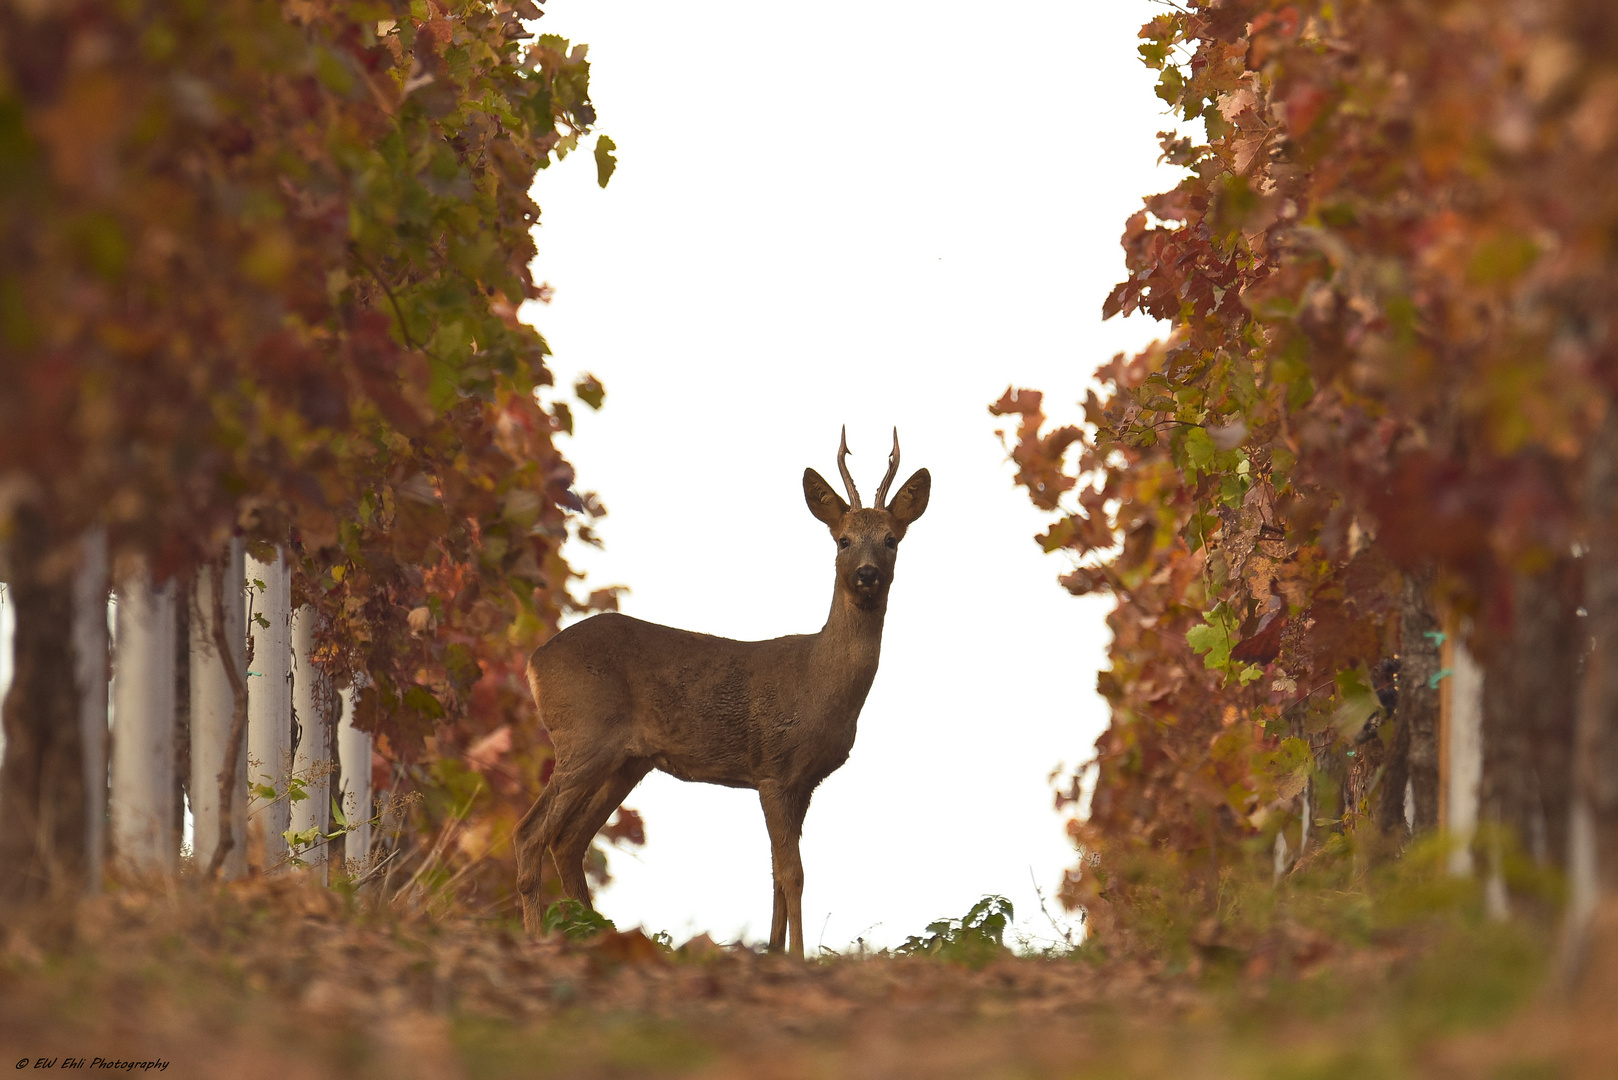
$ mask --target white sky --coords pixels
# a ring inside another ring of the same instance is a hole
[[[540,29],[588,43],[600,129],[618,142],[620,166],[607,191],[597,188],[592,161],[572,159],[539,175],[535,194],[544,209],[536,271],[557,288],[554,304],[530,312],[551,343],[562,381],[589,370],[607,385],[607,408],[582,417],[564,450],[608,506],[604,552],[574,551],[593,584],[628,583],[623,610],[644,619],[744,639],[818,630],[831,603],[834,545],[804,506],[799,477],[807,464],[835,481],[838,426],[848,424],[852,469],[866,499],[873,497],[895,423],[904,449],[900,480],[924,464],[934,476],[931,506],[901,547],[879,671],[850,761],[819,788],[804,829],[805,921],[809,945],[892,944],[992,892],[1012,898],[1027,933],[1052,935],[1035,902],[1033,880],[1050,895],[1073,854],[1051,802],[1050,771],[1086,759],[1106,716],[1093,684],[1107,643],[1102,601],[1071,599],[1054,581],[1065,566],[1031,541],[1042,522],[1012,478],[986,407],[1011,383],[1044,389],[1053,416],[1074,421],[1089,374],[1115,351],[1143,346],[1157,331],[1148,321],[1100,323],[1100,303],[1123,272],[1118,236],[1143,195],[1173,186],[1153,137],[1168,121],[1135,54],[1137,28],[1160,9],[1145,0],[968,3],[879,0],[822,8],[730,1],[551,0]],[[771,909],[769,847],[755,793],[680,782],[654,772],[627,801],[647,817],[646,850],[612,855],[614,882],[596,901],[618,924],[752,940],[768,937]]]

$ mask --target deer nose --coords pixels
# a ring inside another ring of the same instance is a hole
[[[856,570],[855,575],[856,584],[863,587],[875,587],[879,581],[879,572],[875,566],[862,566]]]

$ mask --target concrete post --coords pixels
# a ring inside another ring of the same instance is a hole
[[[252,789],[273,788],[276,798],[255,794],[248,800],[248,830],[250,851],[263,850],[263,870],[285,865],[287,850],[284,834],[290,824],[289,804],[286,795],[291,763],[291,645],[290,574],[283,549],[277,548],[273,561],[263,563],[251,557],[246,558],[247,604],[250,615],[248,629],[254,646],[248,681],[248,733],[249,783]]]
[[[235,698],[226,663],[246,678],[245,645],[244,558],[242,541],[233,539],[224,557],[225,636],[233,647],[228,657],[219,656],[213,621],[213,595],[215,566],[200,567],[196,575],[190,631],[191,677],[191,798],[194,857],[202,868],[208,866],[220,841],[221,797],[221,773],[225,765],[234,715]],[[236,777],[229,785],[232,846],[220,871],[225,879],[239,878],[246,870],[246,839],[247,753],[238,751]]]
[[[371,779],[371,735],[352,726],[353,709],[359,688],[351,686],[342,690],[339,696],[341,712],[338,736],[343,791],[339,803],[347,820],[364,822],[348,834],[345,844],[345,859],[362,862],[370,855],[371,827],[368,822],[373,814]]]
[[[334,726],[331,716],[333,697],[328,679],[312,662],[316,613],[312,606],[302,605],[292,615],[293,709],[301,732],[293,765],[294,775],[303,780],[306,798],[291,805],[290,827],[295,834],[318,828],[322,834],[330,830],[330,776],[335,754],[331,742]],[[327,847],[323,839],[317,839],[310,845],[304,845],[296,854],[314,869],[323,882],[326,878]]]
[[[175,834],[173,786],[175,602],[173,582],[156,588],[144,570],[124,581],[118,591],[112,728],[113,748],[111,807],[114,857],[120,868],[137,873],[172,872],[178,854],[171,842]]]

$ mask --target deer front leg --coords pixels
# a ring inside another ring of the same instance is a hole
[[[773,903],[772,926],[769,947],[771,951],[785,951],[788,926],[787,906],[785,895],[781,887],[778,874],[775,872],[772,859],[772,879]]]
[[[791,955],[802,958],[805,951],[801,902],[804,878],[799,848],[802,824],[809,796],[785,789],[774,783],[760,784],[760,797],[771,841],[773,869],[776,889],[775,916],[772,922],[771,948],[775,951],[788,946]]]

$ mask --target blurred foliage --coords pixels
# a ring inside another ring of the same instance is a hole
[[[1400,592],[1406,574],[1431,574],[1432,595],[1453,617],[1470,619],[1470,649],[1487,664],[1511,643],[1514,577],[1543,575],[1588,535],[1585,471],[1618,374],[1614,249],[1618,226],[1618,8],[1598,0],[1352,3],[1193,0],[1154,17],[1141,31],[1141,59],[1159,74],[1157,92],[1184,129],[1161,133],[1162,159],[1186,171],[1175,189],[1147,198],[1122,235],[1128,275],[1104,302],[1104,316],[1142,312],[1169,323],[1169,335],[1137,355],[1103,364],[1084,405],[1084,425],[1048,428],[1041,394],[1012,388],[990,410],[1016,422],[1002,433],[1031,501],[1056,516],[1038,542],[1073,558],[1065,588],[1113,595],[1111,666],[1097,680],[1112,719],[1097,745],[1088,818],[1069,823],[1082,852],[1126,863],[1125,849],[1173,851],[1206,912],[1228,868],[1326,839],[1358,844],[1393,731],[1375,719],[1400,642]],[[1062,898],[1102,913],[1096,874],[1071,872]],[[1057,798],[1059,807],[1080,802],[1083,769]]]
[[[1343,832],[1279,873],[1255,860],[1230,860],[1221,866],[1211,895],[1185,887],[1194,876],[1183,852],[1126,847],[1114,858],[1098,859],[1084,868],[1090,891],[1087,912],[1093,933],[1077,952],[1092,959],[1126,956],[1178,972],[1247,984],[1277,978],[1289,980],[1344,961],[1362,962],[1379,953],[1447,954],[1447,950],[1476,948],[1510,960],[1524,988],[1537,985],[1545,969],[1562,897],[1562,878],[1509,846],[1509,836],[1489,837],[1507,850],[1501,865],[1509,886],[1521,900],[1514,921],[1489,914],[1483,883],[1448,873],[1449,837],[1431,836],[1413,843],[1401,859],[1372,862],[1376,840]]]
[[[595,495],[581,491],[553,439],[571,424],[567,403],[542,397],[553,383],[546,343],[517,310],[551,294],[529,271],[539,210],[528,194],[536,172],[576,150],[595,124],[585,47],[526,28],[541,12],[530,0],[133,0],[74,0],[0,8],[0,404],[0,539],[24,502],[46,513],[65,553],[82,530],[104,523],[120,568],[143,556],[161,580],[214,558],[234,532],[258,549],[289,545],[296,602],[320,612],[316,660],[339,684],[358,688],[355,725],[376,735],[380,786],[453,780],[456,768],[484,776],[490,815],[461,835],[469,858],[503,844],[513,809],[533,799],[550,759],[522,674],[523,659],[568,613],[614,608],[614,589],[578,596],[562,547],[570,535],[594,543],[590,522],[606,512]],[[592,409],[602,404],[601,384],[586,376],[576,392]],[[601,183],[611,174],[611,140],[595,146]],[[432,802],[421,805],[427,836],[445,827]]]

